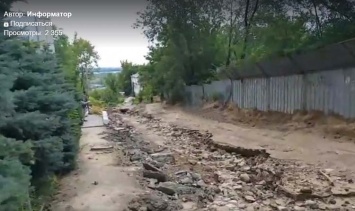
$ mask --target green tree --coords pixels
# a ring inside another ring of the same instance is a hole
[[[28,165],[25,164],[31,164],[33,152],[31,151],[32,146],[30,142],[25,144],[21,141],[19,141],[5,137],[0,132],[0,210],[16,210],[20,208],[24,209],[28,208],[28,204],[30,192],[30,182],[31,178],[30,173],[30,169]],[[15,112],[15,106],[11,89],[16,77],[12,70],[18,67],[16,62],[12,60],[11,55],[5,49],[10,46],[9,39],[4,37],[4,33],[1,33],[0,36],[0,92],[2,93],[0,96],[0,127],[6,126],[6,122]],[[11,4],[15,1],[3,1],[0,5],[0,12],[2,15],[6,11],[10,11]],[[3,32],[3,18],[0,21],[0,30]]]
[[[99,56],[93,45],[88,41],[82,38],[78,38],[78,34],[75,34],[73,44],[72,42],[73,48],[72,47],[73,51],[77,64],[77,68],[76,66],[79,76],[80,74],[80,82],[83,93],[86,94],[89,92],[89,82],[92,77],[93,73],[93,71],[98,65],[97,63],[99,59]]]
[[[78,38],[78,34],[75,34],[74,41],[70,42],[68,36],[64,35],[59,36],[55,37],[55,41],[56,55],[63,70],[67,81],[69,83],[74,87],[75,98],[79,103],[82,99],[84,94],[88,93],[89,89],[88,85],[91,78],[93,69],[97,66],[97,61],[99,58],[98,54],[95,50],[93,45],[88,41],[82,38]],[[78,137],[80,137],[81,131],[78,125],[82,124],[83,114],[82,108],[80,107],[76,109],[71,111],[70,115],[70,119],[72,119],[72,125],[73,130]]]
[[[132,87],[131,78],[132,75],[138,72],[138,65],[134,65],[130,62],[126,61],[121,61],[121,64],[122,70],[118,75],[118,88],[124,92],[126,96],[130,96],[133,95],[133,91]]]
[[[284,1],[268,0],[264,1],[254,0],[246,0],[238,1],[230,0],[218,1],[214,0],[202,1],[170,1],[152,0],[140,15],[134,27],[143,29],[146,36],[150,41],[154,41],[147,56],[150,67],[140,70],[143,84],[156,92],[165,92],[165,96],[170,97],[180,95],[185,85],[200,84],[219,78],[234,80],[241,78],[240,67],[252,63],[275,56],[285,55],[299,51],[304,51],[328,44],[351,38],[355,36],[354,26],[355,6],[351,0],[331,1],[308,0]]]
[[[213,0],[205,1],[166,1],[156,0],[150,2],[146,10],[141,13],[135,27],[142,27],[148,39],[156,41],[158,45],[153,47],[148,58],[156,71],[159,78],[161,88],[170,99],[174,101],[182,97],[184,85],[199,84],[214,78],[215,74],[216,66],[219,66],[222,60],[219,54],[219,31],[224,20],[222,9],[222,2]]]
[[[104,78],[104,82],[105,88],[103,89],[97,90],[93,90],[90,95],[90,96],[96,100],[102,101],[105,105],[110,106],[115,106],[118,104],[123,102],[123,97],[121,93],[120,92],[120,85],[119,74],[114,74],[110,73]]]
[[[73,111],[77,110],[80,106],[76,97],[75,83],[70,79],[69,74],[70,61],[68,61],[69,56],[58,50],[57,56],[62,55],[60,63],[54,54],[46,48],[40,48],[38,44],[21,41],[16,38],[5,38],[1,32],[0,37],[0,90],[2,94],[0,98],[0,204],[0,210],[31,210],[36,209],[37,202],[48,199],[50,192],[53,188],[50,184],[51,179],[57,174],[66,172],[74,168],[78,146],[79,135],[73,130],[74,122],[70,117]],[[9,11],[12,2],[1,2],[0,12]],[[0,27],[4,26],[1,22]]]

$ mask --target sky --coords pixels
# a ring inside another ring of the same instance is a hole
[[[132,25],[138,17],[136,13],[144,9],[146,5],[146,0],[140,0],[91,0],[27,0],[27,3],[17,3],[13,5],[13,10],[31,11],[36,12],[72,12],[72,17],[68,18],[64,17],[56,18],[52,18],[53,24],[60,28],[63,28],[63,32],[71,38],[77,32],[78,36],[91,42],[95,47],[100,56],[99,67],[120,67],[120,61],[127,60],[136,64],[141,64],[146,63],[144,56],[148,51],[148,41],[143,34],[142,29],[133,29]]]

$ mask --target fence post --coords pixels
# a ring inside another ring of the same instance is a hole
[[[301,100],[303,101],[301,101],[302,105],[301,103],[302,107],[302,111],[307,111],[307,94],[308,84],[306,76],[306,74],[302,74],[302,96]]]
[[[266,80],[267,90],[267,111],[270,111],[270,104],[271,90],[270,86],[271,82],[271,77],[266,78],[267,82]]]
[[[205,94],[204,83],[203,85],[202,83],[202,96],[204,103],[205,101],[205,97],[206,99]]]
[[[301,101],[301,107],[302,111],[306,111],[307,105],[307,99],[306,101],[307,96],[308,82],[307,83],[306,70],[305,72],[300,64],[299,66],[299,64],[294,57],[290,56],[287,56],[287,57],[290,61],[298,70],[298,74],[301,74],[302,76],[302,85],[301,90],[302,94]]]
[[[233,79],[230,79],[231,87],[231,92],[230,90],[231,94],[231,100],[233,103],[234,105],[234,86]]]
[[[204,102],[204,89],[203,84],[199,85],[198,85],[200,89],[201,93],[202,91],[202,97],[199,93],[199,98],[198,96],[199,100],[198,98],[199,102],[199,106],[203,106]]]
[[[241,108],[243,108],[244,110],[245,106],[245,100],[244,95],[245,95],[244,91],[245,93],[244,83],[244,79],[242,78],[240,79],[241,85]]]

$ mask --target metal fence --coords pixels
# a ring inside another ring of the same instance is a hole
[[[191,106],[201,106],[204,99],[211,99],[217,96],[225,101],[232,90],[232,96],[231,101],[241,108],[257,109],[263,111],[275,111],[287,113],[292,113],[297,110],[314,111],[312,110],[321,111],[326,114],[335,113],[347,118],[355,118],[355,39],[331,45],[311,52],[263,61],[255,64],[247,65],[240,71],[242,80],[233,80],[215,81],[211,83],[200,86],[195,85],[186,87],[187,104]]]

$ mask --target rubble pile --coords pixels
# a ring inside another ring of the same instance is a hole
[[[355,210],[354,202],[355,188],[351,179],[332,176],[332,169],[322,170],[314,166],[306,165],[292,161],[278,160],[270,157],[264,149],[248,149],[230,146],[214,142],[211,133],[198,131],[167,124],[148,114],[143,114],[133,111],[128,111],[123,114],[119,112],[110,112],[113,124],[111,127],[114,132],[110,133],[114,140],[121,143],[121,150],[131,163],[142,167],[140,179],[143,185],[151,190],[151,194],[140,196],[130,204],[129,210],[264,210]],[[164,147],[146,141],[131,127],[123,122],[120,115],[129,115],[152,131],[165,138]],[[194,205],[187,209],[182,205],[192,201]],[[163,200],[157,203],[157,199]]]

